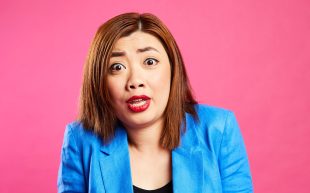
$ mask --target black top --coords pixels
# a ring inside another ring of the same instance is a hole
[[[134,193],[173,193],[172,186],[172,181],[169,182],[169,183],[162,187],[158,189],[152,190],[148,190],[142,189],[133,185],[133,187]]]

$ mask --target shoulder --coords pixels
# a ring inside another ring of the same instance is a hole
[[[66,127],[65,133],[69,134],[67,135],[71,135],[75,138],[96,138],[97,136],[97,135],[88,129],[84,127],[82,123],[79,121],[74,121],[67,124]]]
[[[224,128],[228,118],[231,116],[234,116],[234,113],[230,110],[219,107],[212,106],[204,104],[196,104],[195,107],[199,121],[199,125],[202,126],[215,128],[220,131],[222,131]]]
[[[85,192],[85,188],[87,188],[91,176],[98,176],[93,173],[90,177],[91,166],[95,168],[94,170],[98,171],[98,165],[92,165],[92,159],[98,159],[99,154],[101,145],[101,141],[99,137],[92,132],[83,127],[83,124],[77,121],[75,121],[66,125],[61,152],[61,159],[58,174],[58,192]]]
[[[65,146],[66,144],[75,146],[77,149],[78,150],[84,149],[86,147],[96,147],[101,145],[101,141],[100,137],[93,132],[83,126],[83,124],[79,121],[75,121],[68,123],[66,126],[63,145]]]
[[[196,111],[199,117],[200,116],[206,116],[213,119],[216,118],[222,118],[226,116],[228,115],[226,114],[232,113],[232,111],[221,107],[218,107],[205,104],[196,104],[195,107]]]
[[[233,112],[230,110],[224,108],[212,106],[204,104],[196,104],[195,107],[199,121],[195,121],[193,117],[187,114],[186,118],[187,130],[186,132],[195,133],[195,137],[199,141],[199,145],[217,154],[219,150],[223,137],[227,131],[228,126],[230,129],[231,121],[236,120]]]

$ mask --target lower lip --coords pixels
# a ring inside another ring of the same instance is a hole
[[[150,99],[146,100],[145,99],[145,104],[144,104],[140,106],[135,106],[134,104],[128,103],[128,107],[131,111],[136,112],[142,112],[144,111],[149,107],[150,103]]]

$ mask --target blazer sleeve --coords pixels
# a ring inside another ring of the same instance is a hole
[[[222,183],[222,189],[224,193],[252,193],[253,191],[252,179],[250,171],[249,164],[244,142],[242,137],[241,132],[236,119],[233,113],[229,112],[227,116],[225,126],[222,137],[219,155],[219,165]]]
[[[85,189],[84,175],[81,155],[79,150],[74,136],[74,132],[70,125],[67,125],[64,136],[63,143],[61,151],[61,159],[58,174],[57,187],[58,185],[58,193],[67,193],[71,192],[73,193],[82,192],[86,192]]]

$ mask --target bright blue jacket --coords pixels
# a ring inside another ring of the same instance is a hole
[[[173,193],[249,193],[253,192],[252,182],[247,155],[241,133],[234,115],[231,111],[204,105],[195,105],[200,122],[196,122],[191,115],[186,114],[186,131],[181,138],[181,145],[172,151],[172,171]],[[119,125],[116,129],[116,133],[114,138],[108,145],[104,145],[101,139],[93,133],[84,129],[81,123],[77,122],[68,124],[65,132],[61,155],[61,161],[58,176],[58,192],[80,192],[103,193],[133,193],[131,177],[130,163],[128,147],[127,134],[124,128]]]

